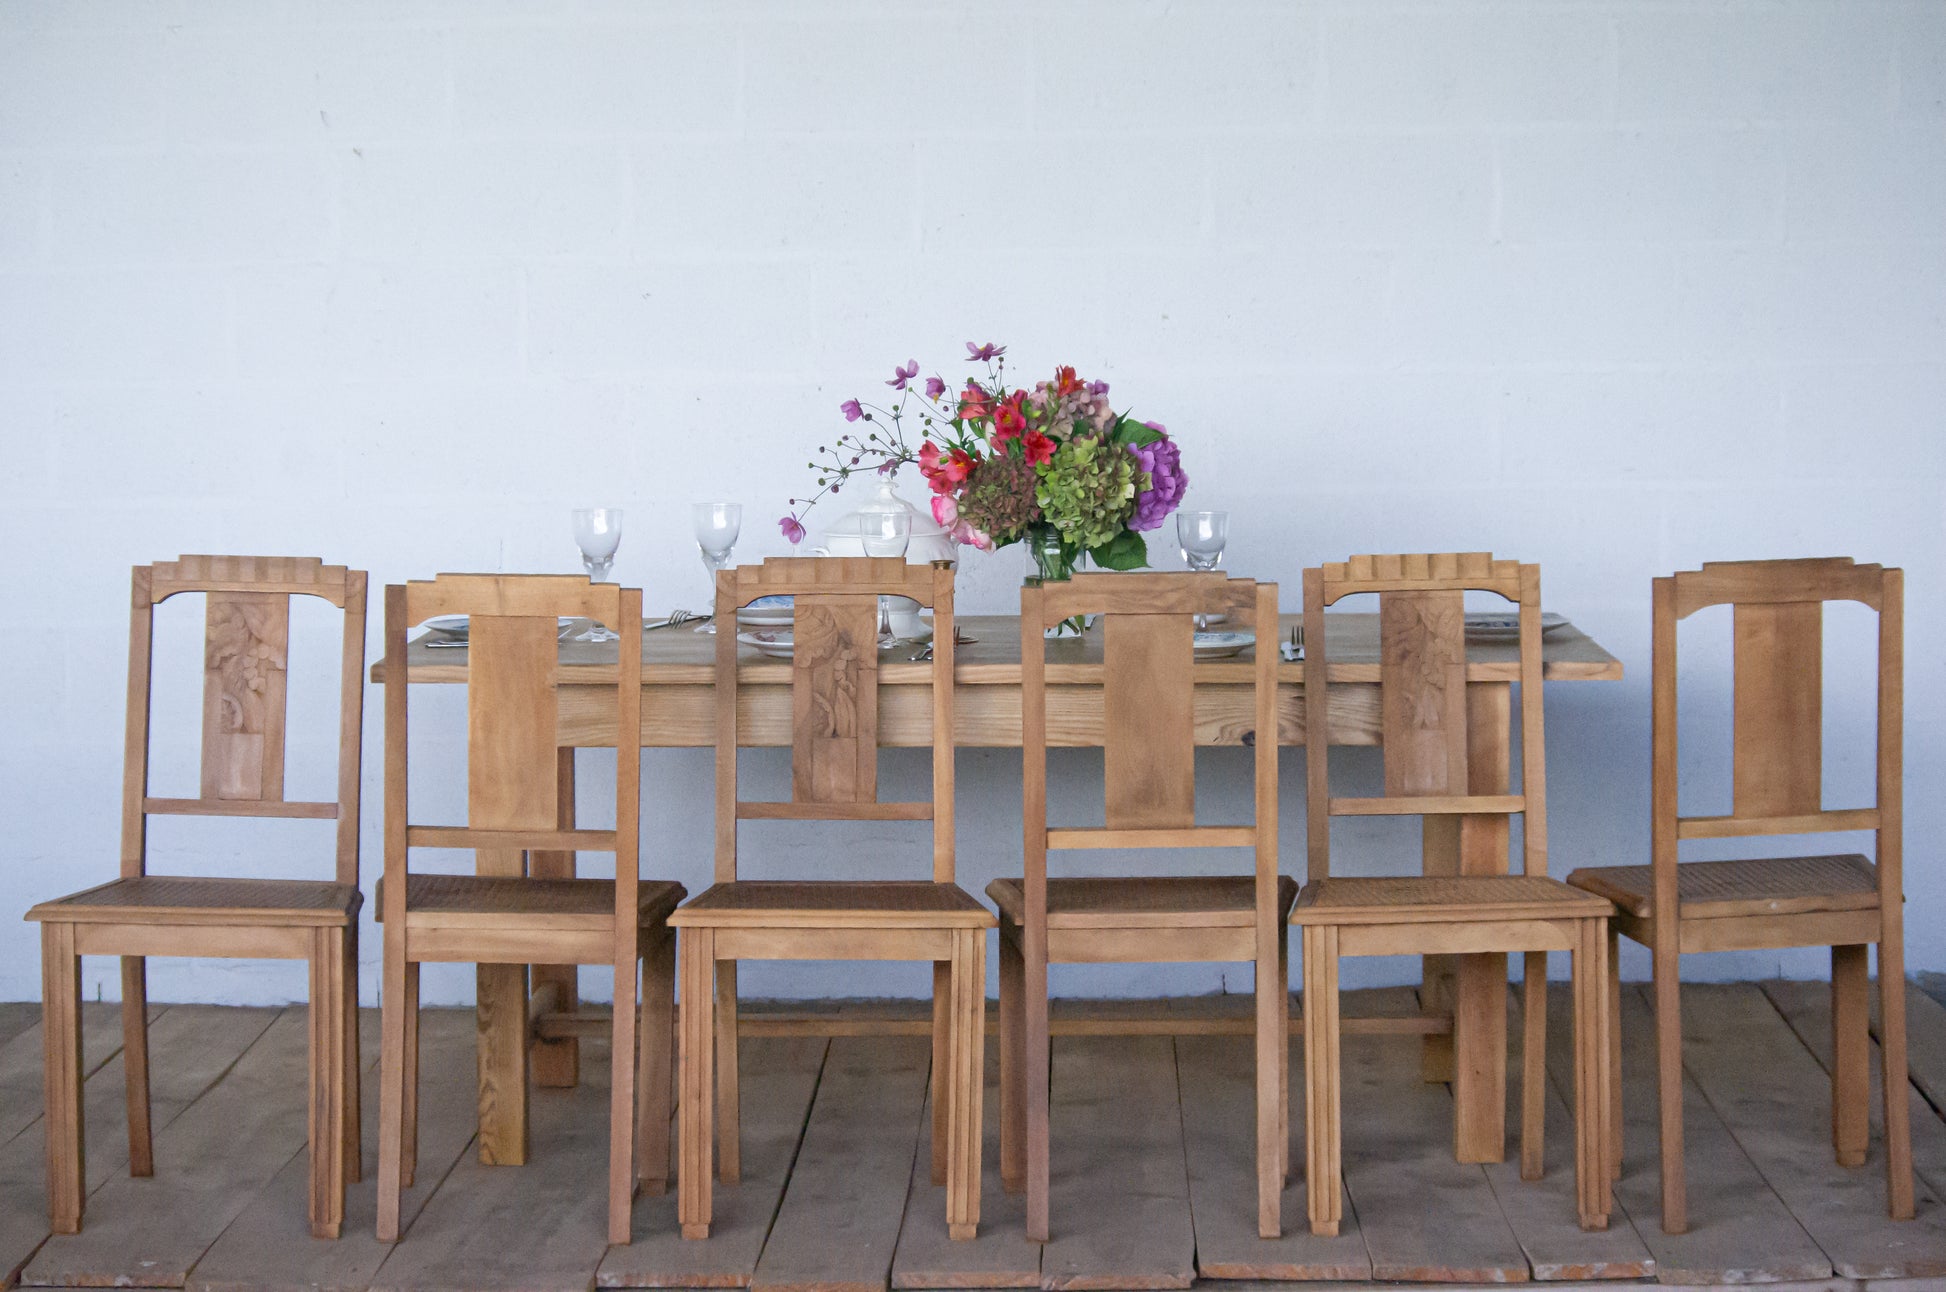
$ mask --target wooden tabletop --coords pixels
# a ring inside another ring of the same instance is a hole
[[[960,686],[1019,685],[1019,620],[1012,616],[960,616],[958,622],[963,638],[955,665],[955,681]],[[713,681],[714,635],[696,632],[691,625],[653,629],[643,636],[643,685],[710,685]],[[1377,615],[1334,613],[1326,615],[1331,682],[1376,683],[1379,679]],[[1544,677],[1550,681],[1613,681],[1624,676],[1621,662],[1569,622],[1544,636]],[[1102,665],[1102,636],[1092,631],[1080,638],[1048,643],[1048,683],[1099,684]],[[425,646],[429,633],[408,644],[408,674],[414,683],[465,683],[467,675],[465,648]],[[613,682],[616,644],[566,641],[561,644],[561,684]],[[1468,641],[1469,681],[1518,681],[1517,649],[1513,641]],[[792,674],[790,661],[763,657],[751,647],[739,646],[739,684],[789,686]],[[886,685],[927,685],[931,665],[908,661],[911,649],[894,649],[882,660],[879,681]],[[1199,682],[1249,684],[1253,648],[1229,659],[1201,661],[1196,666]],[[1303,664],[1286,661],[1278,666],[1281,683],[1302,684]],[[1287,640],[1302,617],[1288,614],[1280,619],[1279,640]],[[370,670],[373,682],[385,681],[382,659]]]

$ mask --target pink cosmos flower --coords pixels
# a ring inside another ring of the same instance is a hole
[[[779,519],[778,523],[780,530],[787,541],[794,545],[799,544],[807,534],[805,528],[793,515],[787,515]]]
[[[855,422],[863,417],[863,410],[858,399],[850,399],[843,402],[840,407],[848,422]]]
[[[895,377],[884,383],[894,389],[903,390],[907,389],[907,383],[918,375],[919,367],[915,359],[911,359],[903,366],[895,366]]]
[[[936,400],[943,396],[947,389],[946,383],[935,374],[927,379],[925,389],[925,394],[928,399]]]
[[[1006,347],[996,345],[990,342],[977,346],[971,341],[965,343],[971,359],[975,361],[987,362],[1004,355]]]

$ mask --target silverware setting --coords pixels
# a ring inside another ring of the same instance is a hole
[[[644,631],[653,631],[658,629],[679,626],[686,623],[705,621],[713,616],[706,614],[696,614],[683,609],[673,609],[665,621],[645,626]]]

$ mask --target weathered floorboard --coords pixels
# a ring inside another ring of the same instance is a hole
[[[1655,1259],[1657,1281],[1670,1285],[1813,1282],[1833,1277],[1830,1261],[1776,1196],[1690,1076],[1685,1078],[1685,1127],[1690,1227],[1683,1235],[1666,1234],[1661,1227],[1654,1024],[1650,1006],[1641,992],[1627,985],[1622,993],[1624,1169],[1614,1195]],[[1572,1089],[1571,1001],[1565,991],[1550,993],[1549,1072],[1557,1090]]]
[[[637,1197],[633,1211],[633,1242],[609,1249],[596,1274],[597,1285],[605,1288],[746,1287],[750,1284],[797,1155],[828,1044],[824,1038],[745,1038],[740,1044],[743,1160],[740,1183],[715,1186],[710,1239],[700,1241],[682,1239],[677,1222],[675,1176],[662,1195]]]
[[[259,1036],[275,1016],[275,1012],[184,1005],[168,1019],[161,1007],[152,1007],[150,1033],[152,1134],[161,1132],[225,1073],[232,1062]],[[0,1285],[5,1287],[48,1236],[44,1142],[39,1128],[31,1128],[0,1147]],[[84,1186],[90,1194],[127,1169],[128,1150],[124,1071],[118,1045],[114,1057],[93,1071],[84,1084],[87,1171]],[[37,1025],[22,1039],[40,1047]],[[103,1018],[118,1018],[117,1007],[102,1007]],[[37,1082],[32,1106],[40,1107]]]
[[[0,1002],[0,1047],[38,1023],[40,1018],[40,1006],[32,1001]]]
[[[609,1046],[604,1038],[584,1038],[580,1084],[570,1088],[535,1088],[530,1091],[531,1152],[525,1165],[491,1166],[465,1150],[371,1280],[374,1292],[579,1292],[590,1287],[607,1246],[606,1194],[609,1123]],[[441,1071],[422,1066],[421,1099],[430,1100],[437,1084],[451,1085],[469,1099],[473,1093],[473,1064],[456,1063]]]
[[[1911,1079],[1935,1108],[1946,1109],[1946,1007],[1915,985],[1908,984],[1906,993],[1908,1044],[1908,1069]],[[1871,993],[1872,1032],[1875,1039],[1879,1036],[1878,997],[1875,988]]]
[[[1050,1240],[1042,1252],[1042,1287],[1050,1290],[1184,1288],[1193,1281],[1195,1258],[1173,1042],[1169,1037],[1058,1037],[1052,1046]]]
[[[1350,1033],[1343,1037],[1343,1167],[1347,1194],[1356,1211],[1372,1262],[1372,1276],[1379,1280],[1502,1283],[1528,1280],[1528,1261],[1481,1166],[1457,1163],[1453,1150],[1454,1101],[1448,1088],[1420,1080],[1420,1047],[1417,1037]]]
[[[876,1292],[888,1286],[907,1187],[920,1138],[929,1064],[929,1041],[914,1037],[841,1037],[831,1041],[797,1160],[752,1279],[752,1289]]]
[[[1282,1237],[1271,1241],[1258,1237],[1255,1144],[1254,1042],[1248,1037],[1176,1037],[1184,1139],[1198,1274],[1205,1279],[1333,1280],[1362,1281],[1371,1278],[1371,1263],[1354,1209],[1345,1212],[1338,1237],[1322,1238],[1310,1232],[1304,1181],[1293,1181],[1282,1195]],[[1292,1160],[1302,1175],[1305,1112],[1300,1090],[1288,1098],[1293,1139]],[[1303,1073],[1301,1043],[1293,1043],[1290,1072]]]
[[[954,1242],[947,1232],[943,1188],[931,1184],[931,1134],[922,1133],[907,1194],[903,1221],[892,1269],[893,1288],[1038,1288],[1040,1281],[1040,1246],[1025,1237],[1025,1194],[1008,1195],[1002,1188],[998,1168],[998,1045],[985,1045],[985,1065],[980,1223],[976,1238]],[[929,1097],[922,1127],[930,1128]]]
[[[379,1035],[378,1010],[361,1010],[360,1041],[364,1179],[348,1186],[342,1237],[328,1241],[311,1236],[306,1209],[310,1155],[303,1144],[271,1182],[222,1234],[189,1275],[188,1286],[194,1292],[363,1292],[392,1249],[375,1236]],[[421,1068],[428,1075],[419,1109],[419,1143],[414,1184],[401,1195],[401,1222],[408,1227],[473,1138],[477,1113],[475,1096],[464,1082],[441,1077],[470,1070],[476,1046],[473,1012],[439,1008],[421,1011]]]
[[[38,1121],[43,1114],[44,1042],[36,1007],[33,1016],[19,1033],[0,1045],[0,1145],[6,1144]],[[119,1004],[84,1003],[82,1007],[82,1048],[84,1081],[120,1053],[122,1038]],[[161,1016],[162,1007],[151,1007],[151,1024]]]
[[[1507,1125],[1514,1130],[1507,1160],[1483,1167],[1506,1218],[1527,1257],[1533,1279],[1553,1282],[1646,1278],[1654,1275],[1654,1259],[1619,1202],[1605,1231],[1587,1231],[1580,1228],[1577,1205],[1573,1114],[1562,1094],[1547,1083],[1544,1173],[1539,1181],[1521,1179],[1518,1146],[1521,1092],[1518,1076],[1507,1084]],[[1510,993],[1510,1036],[1521,1037],[1519,993]],[[1523,1070],[1518,1058],[1509,1061],[1509,1069],[1517,1074]],[[1559,984],[1553,994],[1567,995]]]
[[[1764,991],[1800,1040],[1828,1073],[1832,1065],[1831,1008],[1829,982],[1775,980],[1761,984]],[[1946,1196],[1946,1125],[1915,1086],[1907,1086],[1915,1171],[1938,1196]],[[1875,1040],[1869,1048],[1870,1090],[1873,1094],[1869,1127],[1872,1137],[1883,1135],[1881,1092],[1881,1052]]]
[[[1891,1221],[1885,1209],[1883,1143],[1874,1143],[1863,1167],[1849,1170],[1835,1163],[1830,1134],[1830,1078],[1754,983],[1686,986],[1683,995],[1685,1066],[1768,1184],[1830,1260],[1837,1276],[1866,1279],[1946,1276],[1946,1209],[1922,1181],[1915,1188],[1916,1217],[1911,1221]]]
[[[233,1218],[240,1213],[306,1139],[308,1017],[304,1009],[282,1010],[238,1056],[234,1045],[208,1048],[213,1085],[155,1136],[155,1175],[145,1180],[118,1174],[91,1197],[82,1233],[50,1237],[21,1274],[22,1285],[181,1287],[190,1269]],[[221,1014],[239,1015],[247,1032],[271,1012],[180,1006],[170,1009],[163,1022],[203,1013],[218,1030],[231,1025]],[[161,1078],[161,1066],[151,1061],[152,1082]]]

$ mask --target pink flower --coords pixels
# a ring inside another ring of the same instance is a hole
[[[779,519],[778,523],[780,530],[787,541],[794,545],[799,544],[807,534],[805,528],[795,516],[787,515]]]
[[[946,529],[952,528],[958,519],[957,501],[952,495],[941,493],[934,496],[931,503],[931,509],[935,522]]]
[[[979,347],[970,341],[965,344],[971,359],[975,361],[986,362],[1004,355],[1006,347],[989,342]]]
[[[855,422],[863,417],[863,411],[858,399],[848,399],[841,404],[841,410],[844,414],[848,422]]]
[[[918,375],[919,367],[915,359],[911,359],[903,366],[895,366],[895,374],[894,378],[884,383],[894,389],[903,390],[907,389],[907,383]]]
[[[945,394],[947,387],[945,382],[935,374],[927,379],[925,387],[925,394],[928,399],[936,400]]]

